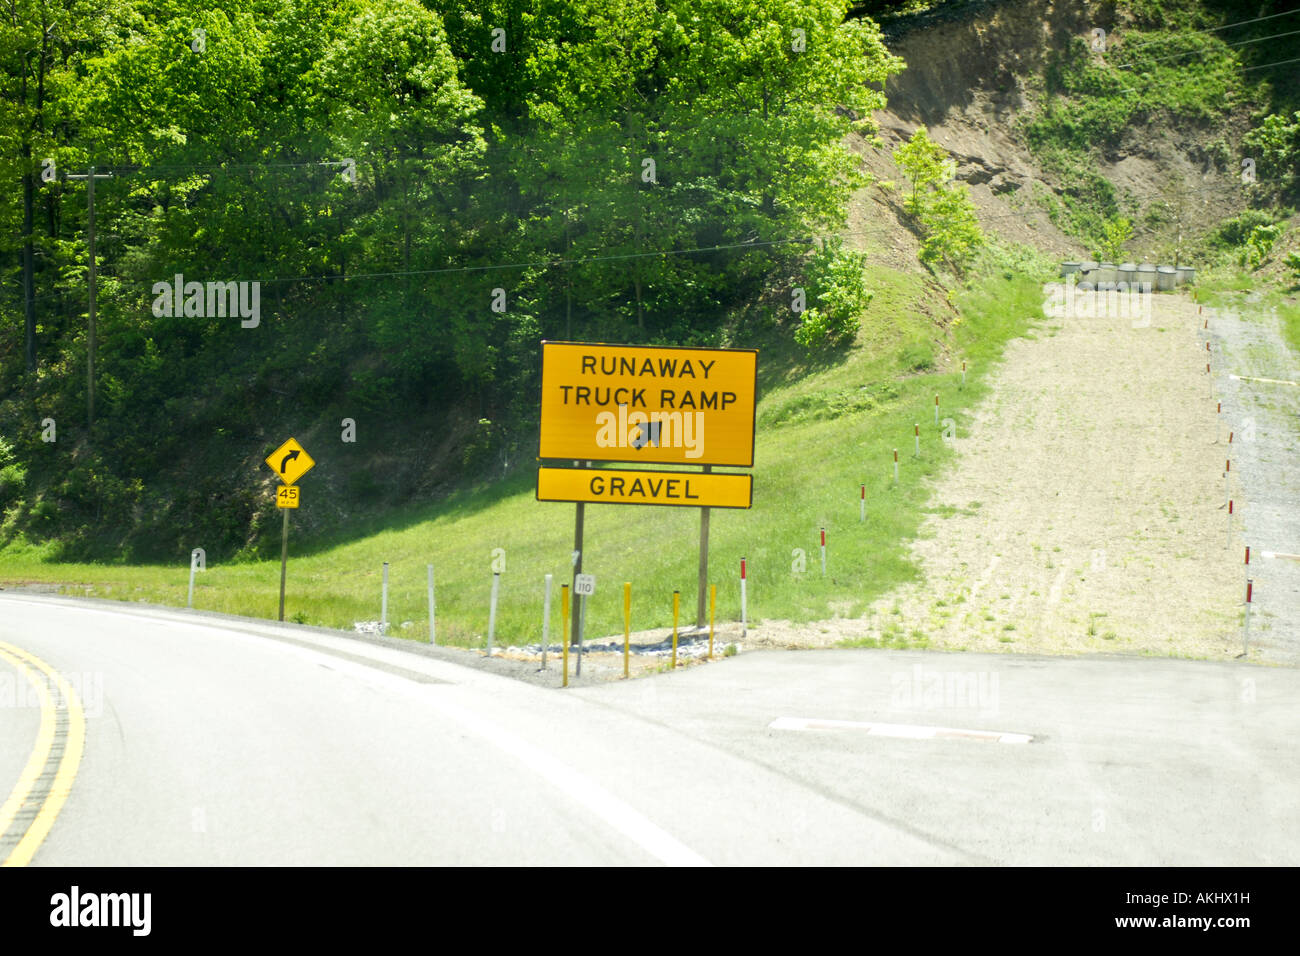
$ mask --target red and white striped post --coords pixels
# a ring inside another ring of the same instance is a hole
[[[865,484],[862,484],[860,488],[860,522],[865,522]]]
[[[894,467],[894,481],[897,485],[899,478],[899,474],[898,453],[897,449],[893,449]]]
[[[746,588],[747,584],[746,575],[746,559],[742,556],[740,566],[740,588],[742,639],[745,638],[747,631],[747,597]]]
[[[1232,527],[1234,507],[1234,502],[1230,499],[1228,503],[1227,524],[1227,533],[1228,535],[1225,547],[1230,549],[1232,536]]]
[[[1251,607],[1253,599],[1253,580],[1248,578],[1246,584],[1246,594],[1244,624],[1243,637],[1243,652],[1242,656],[1247,656],[1249,647],[1249,631],[1251,612]]]
[[[919,424],[914,422],[914,439],[915,443],[914,456],[919,458]]]
[[[821,569],[824,576],[826,573],[826,533],[823,526],[820,530]]]
[[[1246,545],[1245,550],[1245,572],[1249,581],[1250,547]]]

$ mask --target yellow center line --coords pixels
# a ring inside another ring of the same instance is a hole
[[[18,811],[31,797],[37,781],[47,765],[55,739],[57,711],[55,702],[47,686],[31,669],[38,670],[56,686],[66,702],[68,719],[64,737],[64,748],[55,777],[36,816],[13,850],[0,866],[24,866],[28,864],[51,829],[70,793],[84,749],[84,713],[78,696],[65,679],[44,661],[10,644],[0,642],[0,656],[14,666],[38,692],[42,714],[36,744],[16,785],[0,811],[0,838],[5,835]]]

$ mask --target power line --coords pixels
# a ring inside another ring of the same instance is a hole
[[[1183,31],[1183,35],[1189,35],[1210,34],[1233,28],[1278,18],[1300,12],[1300,7],[1293,10],[1233,23],[1222,25],[1218,27],[1201,30]],[[1147,41],[1139,50],[1149,45],[1162,41],[1164,37],[1156,37]]]
[[[1300,34],[1300,29],[1287,32],[1226,44],[1224,48],[1233,48],[1266,41],[1268,40]],[[1183,52],[1149,60],[1148,63],[1157,63],[1179,58],[1207,53],[1203,50],[1189,50]],[[1109,64],[1116,69],[1126,69],[1134,66],[1135,60],[1118,64]]]
[[[1270,67],[1300,62],[1300,57],[1292,59],[1250,67],[1242,68],[1240,72],[1249,72],[1254,70],[1263,69]]]
[[[813,242],[875,235],[874,231],[838,231],[764,240],[676,249],[571,258],[555,258],[465,266],[452,266],[434,269],[389,271],[385,272],[274,277],[257,281],[261,283],[327,282],[460,274],[520,269],[549,269],[557,267],[664,257],[703,254],[715,252],[753,250],[783,245],[808,244]],[[1039,217],[1052,218],[1052,209],[1033,209],[996,215],[976,215],[980,223],[1013,219],[1026,220]],[[1211,184],[1183,191],[1182,195],[1193,196],[1208,192],[1225,192],[1237,185],[1233,179],[1223,183]],[[118,276],[104,276],[106,280],[122,285],[151,285],[164,280],[150,279],[135,279]],[[34,300],[76,294],[66,289],[34,296]]]

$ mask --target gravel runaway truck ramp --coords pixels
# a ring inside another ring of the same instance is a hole
[[[956,431],[956,460],[935,483],[931,509],[911,552],[923,575],[877,600],[864,617],[797,626],[768,621],[754,643],[807,647],[869,637],[894,646],[1058,654],[1111,653],[1230,659],[1241,653],[1245,575],[1240,508],[1250,535],[1260,521],[1277,529],[1259,540],[1277,551],[1298,551],[1295,534],[1274,514],[1294,499],[1288,468],[1294,452],[1294,418],[1286,404],[1240,410],[1232,396],[1219,416],[1216,403],[1242,387],[1227,372],[1272,370],[1284,377],[1275,332],[1253,361],[1211,342],[1212,375],[1207,375],[1205,315],[1189,293],[1156,294],[1134,312],[1095,302],[1092,308],[1058,308],[1047,289],[1043,317],[1029,335],[1010,343],[991,380],[991,393]],[[1283,585],[1259,575],[1256,633],[1250,660],[1294,661],[1282,634]],[[1227,445],[1228,420],[1243,414],[1255,416],[1254,457]],[[1223,467],[1235,455],[1229,486],[1236,522],[1229,533]],[[1300,390],[1275,387],[1266,394],[1273,403],[1300,400]],[[1300,566],[1275,559],[1269,572],[1294,577]],[[1228,333],[1211,320],[1211,339]]]

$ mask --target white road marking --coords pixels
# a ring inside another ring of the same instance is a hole
[[[780,717],[770,723],[768,729],[800,731],[825,730],[865,730],[869,735],[913,739],[953,738],[1013,744],[1024,744],[1032,741],[1032,735],[1008,732],[984,731],[916,725],[809,718]]]
[[[1296,554],[1267,551],[1261,551],[1262,558],[1271,559],[1282,559],[1287,560],[1300,561],[1300,554]]]
[[[446,700],[430,686],[346,660],[328,657],[331,667],[364,681],[408,696],[437,711],[516,759],[549,783],[586,808],[663,863],[672,866],[712,866],[708,860],[685,845],[631,806],[589,778],[534,745],[467,708]],[[306,655],[321,656],[318,652],[299,647]]]

